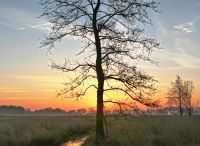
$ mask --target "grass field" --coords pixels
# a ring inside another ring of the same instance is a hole
[[[152,117],[139,117],[132,119],[125,120],[121,118],[111,118],[107,119],[108,129],[108,140],[102,145],[109,146],[200,146],[200,117],[197,116],[191,117],[186,116],[182,117],[163,117],[154,116]],[[85,135],[89,133],[89,137],[85,142],[84,146],[94,146],[94,122],[95,124],[94,118],[78,117],[0,117],[0,146],[56,146],[60,146],[63,142],[68,140],[72,137]]]
[[[70,139],[71,137],[78,136],[86,134],[90,131],[91,131],[92,125],[93,122],[84,117],[30,117],[0,117],[0,146],[59,146],[64,142]]]
[[[107,142],[103,145],[110,146],[200,146],[200,117],[187,117],[189,116],[183,117],[163,117],[165,116],[159,117],[154,116],[152,117],[141,117],[133,119],[126,120],[120,119],[112,119],[108,120],[108,128],[109,126],[108,138]],[[85,146],[87,146],[92,145],[94,137],[90,137],[86,142]]]

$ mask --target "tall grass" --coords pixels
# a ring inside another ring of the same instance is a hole
[[[150,116],[148,117],[139,117],[125,120],[121,118],[108,118],[107,121],[109,134],[107,141],[101,145],[103,146],[200,146],[200,117],[196,116],[189,117],[187,116],[180,117],[178,116],[171,117],[167,116]],[[95,130],[94,126],[95,120],[91,116],[89,119],[85,117],[0,117],[0,146],[60,146],[64,142],[75,136],[80,137],[83,135],[90,133],[89,137],[85,142],[84,146],[94,146],[95,134]]]
[[[113,118],[107,119],[109,129],[108,138],[106,142],[101,145],[108,146],[200,146],[200,117],[172,117],[163,116],[161,117],[151,116],[153,117],[140,117],[132,119],[126,120],[120,118],[116,119]],[[94,146],[94,136],[88,139],[83,146]],[[95,134],[90,134],[93,135]]]
[[[79,136],[88,133],[91,129],[92,125],[91,120],[89,120],[83,117],[0,117],[0,146],[55,146],[59,145],[73,136]]]

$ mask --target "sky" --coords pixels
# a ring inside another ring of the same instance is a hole
[[[57,45],[52,54],[48,54],[46,48],[40,48],[40,42],[50,32],[50,25],[46,19],[38,17],[42,14],[42,9],[37,0],[0,0],[0,105],[17,105],[32,109],[36,109],[48,107],[68,109],[86,108],[95,106],[95,93],[90,94],[78,101],[59,98],[55,98],[57,91],[63,87],[62,83],[64,79],[64,75],[50,68],[50,59],[54,59],[57,61],[61,61],[66,57],[75,55],[82,45],[80,41],[72,39],[66,39]],[[199,76],[200,72],[200,0],[160,0],[159,13],[151,16],[153,25],[151,26],[147,26],[147,33],[154,35],[161,44],[163,49],[154,51],[152,57],[155,60],[159,62],[159,65],[146,64],[141,67],[149,74],[152,75],[160,82],[156,85],[160,91],[155,96],[159,98],[164,98],[171,81],[175,80],[175,77],[178,73],[184,80],[193,80],[195,85],[195,91],[193,97],[193,103],[198,103],[200,100],[200,80]]]

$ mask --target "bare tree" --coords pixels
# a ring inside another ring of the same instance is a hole
[[[42,16],[46,16],[52,25],[51,33],[42,44],[42,46],[49,46],[49,49],[53,48],[55,43],[66,36],[72,36],[77,37],[82,40],[85,44],[81,51],[77,54],[80,56],[83,55],[84,59],[80,61],[66,61],[63,65],[52,62],[52,67],[67,73],[74,72],[74,77],[71,81],[66,83],[66,87],[57,96],[64,96],[68,98],[78,98],[85,95],[91,88],[97,89],[97,101],[96,124],[96,140],[105,138],[103,121],[104,117],[103,107],[104,107],[104,94],[116,92],[124,93],[123,98],[129,97],[132,100],[148,106],[155,106],[157,102],[154,102],[145,95],[153,95],[156,90],[154,86],[155,81],[152,76],[147,75],[143,72],[137,69],[136,63],[140,60],[144,60],[152,63],[156,63],[150,58],[153,49],[160,47],[159,43],[153,38],[145,36],[145,33],[143,27],[146,24],[151,24],[151,20],[149,18],[149,11],[157,12],[158,2],[153,0],[148,1],[144,0],[41,0],[41,4],[45,10]],[[115,101],[105,101],[107,103],[115,103]]]
[[[183,103],[190,117],[192,113],[192,101],[191,103],[192,99],[192,95],[194,90],[194,86],[193,81],[186,81],[184,82],[183,93]]]
[[[171,106],[175,106],[177,105],[179,106],[179,110],[181,115],[183,114],[183,108],[184,108],[189,112],[187,113],[191,116],[192,109],[192,105],[191,101],[193,92],[194,90],[194,86],[193,81],[183,81],[179,75],[177,75],[175,82],[171,82],[171,87],[168,89],[167,104]]]
[[[167,96],[168,95],[166,98],[167,98],[167,103],[173,105],[174,105],[174,104],[179,106],[179,110],[181,117],[183,113],[182,101],[183,97],[183,82],[180,76],[178,75],[177,74],[176,79],[174,82],[171,82],[171,86],[168,90]]]

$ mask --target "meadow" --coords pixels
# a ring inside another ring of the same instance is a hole
[[[48,116],[41,117],[41,116],[36,117],[30,116],[31,117],[25,116],[18,117],[13,116],[14,117],[0,117],[0,146],[59,146],[66,141],[74,137],[80,136],[88,133],[91,129],[92,125],[91,121],[84,117],[68,117]]]
[[[108,132],[108,137],[106,141],[103,145],[108,146],[200,146],[200,117],[196,116],[191,117],[187,116],[179,117],[181,116],[147,116],[143,117],[137,117],[128,119],[120,118],[107,118]],[[94,132],[95,128],[94,125],[95,121],[94,117],[56,117],[50,116],[52,117],[0,117],[0,146],[61,146],[62,143],[67,141],[73,138],[80,137],[85,135],[89,135],[88,139],[85,142],[84,146],[93,146],[94,144],[95,133]]]
[[[183,116],[185,117],[175,116],[149,116],[145,117],[138,117],[138,118],[123,120],[125,119],[109,119],[107,123],[109,128],[108,131],[108,138],[107,142],[102,145],[109,146],[200,146],[200,117],[196,116],[196,117]],[[90,137],[86,142],[84,146],[91,146],[93,142],[94,137]]]

